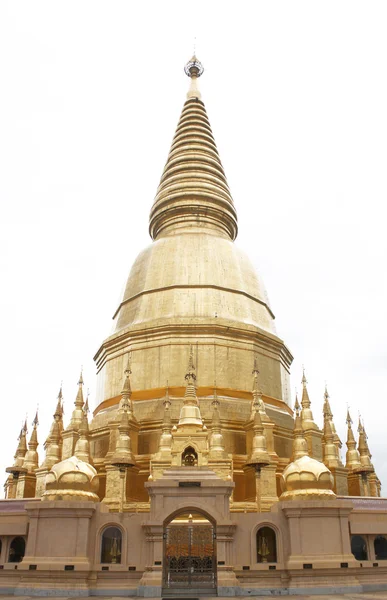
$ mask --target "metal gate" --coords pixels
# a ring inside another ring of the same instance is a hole
[[[164,588],[171,589],[196,588],[212,590],[216,589],[216,544],[214,528],[210,522],[204,524],[200,523],[188,522],[188,524],[178,524],[172,523],[167,526],[164,535]]]

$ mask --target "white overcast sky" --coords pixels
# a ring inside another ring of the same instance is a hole
[[[315,420],[321,425],[324,384],[328,384],[337,429],[345,443],[347,402],[356,421],[359,410],[364,417],[373,459],[387,495],[386,435],[387,401],[386,167],[387,163],[387,5],[385,1],[272,1],[143,2],[86,0],[4,1],[0,2],[0,270],[1,399],[0,472],[12,462],[22,420],[27,412],[29,424],[39,403],[41,443],[47,435],[62,379],[67,423],[71,412],[81,364],[94,405],[95,373],[93,357],[103,339],[110,333],[112,317],[131,264],[140,250],[148,243],[148,216],[189,84],[182,68],[193,52],[193,39],[206,72],[199,82],[239,217],[238,244],[247,251],[265,281],[279,333],[293,353],[292,390],[299,389],[303,363],[306,369]]]

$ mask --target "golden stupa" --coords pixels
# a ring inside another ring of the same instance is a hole
[[[163,597],[263,595],[333,592],[345,584],[350,591],[369,590],[371,577],[377,590],[387,586],[387,571],[377,561],[387,560],[387,500],[380,498],[380,483],[374,468],[364,425],[360,420],[356,442],[349,413],[345,465],[327,389],[324,394],[323,429],[315,421],[304,372],[302,378],[302,400],[291,410],[289,376],[292,355],[275,331],[274,318],[264,287],[246,255],[236,246],[237,215],[198,87],[203,67],[194,55],[185,68],[190,87],[151,211],[149,226],[152,243],[138,255],[129,275],[123,296],[114,316],[114,330],[97,351],[98,390],[93,416],[89,423],[89,398],[84,399],[82,373],[69,422],[64,424],[63,397],[60,389],[42,462],[38,456],[37,416],[27,445],[27,423],[21,429],[13,464],[7,468],[6,499],[0,506],[0,588],[26,595],[79,595]]]
[[[220,476],[236,482],[232,500],[235,510],[254,508],[256,497],[255,472],[257,447],[266,449],[260,491],[263,510],[268,510],[281,496],[283,482],[282,473],[291,460],[294,427],[289,395],[289,371],[293,356],[275,332],[274,319],[264,287],[247,256],[236,245],[237,215],[198,86],[198,80],[204,69],[194,55],[184,68],[191,81],[189,90],[150,214],[149,227],[152,243],[139,254],[130,272],[121,301],[115,313],[113,333],[103,342],[95,357],[98,374],[96,406],[87,436],[90,447],[90,461],[98,472],[100,500],[111,506],[117,505],[119,445],[126,439],[129,469],[125,476],[128,502],[149,503],[145,482],[160,477],[165,466],[182,464],[188,437],[191,442],[191,461],[200,466],[211,465]],[[341,442],[337,435],[326,390],[324,408],[324,429],[320,430],[313,417],[304,373],[302,378],[303,390],[299,419],[311,461],[324,462],[332,474],[335,493],[348,494],[348,484],[354,493],[361,494],[366,488],[378,496],[379,484],[371,463],[366,465],[364,434],[360,435],[363,455],[360,466],[351,460],[345,467],[340,458]],[[74,456],[84,418],[83,379],[81,374],[74,410],[68,426],[64,429],[61,395],[58,401],[50,434],[46,442],[46,458],[36,472],[35,495],[39,497],[45,492],[45,478],[53,466]],[[22,434],[14,466],[9,467],[9,494],[17,496],[15,481],[24,478],[25,433]],[[30,476],[27,490],[34,487]]]

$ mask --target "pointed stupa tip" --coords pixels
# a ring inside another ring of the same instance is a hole
[[[88,389],[86,399],[84,405],[83,410],[86,415],[90,412],[89,403],[89,391]]]
[[[258,359],[257,355],[254,355],[254,364],[252,374],[255,376],[253,377],[257,377],[259,373],[258,363]]]
[[[347,410],[346,423],[348,427],[352,427],[351,426],[353,422],[350,415],[349,408],[347,408]]]
[[[303,374],[301,382],[304,388],[305,386],[306,388],[307,381],[305,373],[305,369],[303,365]]]
[[[167,380],[166,387],[165,396],[163,402],[164,407],[168,407],[172,404],[171,403],[169,395],[169,384]]]
[[[80,375],[78,383],[79,386],[83,386],[84,385],[83,376],[83,372],[81,367]]]
[[[323,416],[326,418],[332,419],[333,415],[331,409],[329,401],[329,394],[327,389],[327,385],[325,385],[324,398],[323,412]]]
[[[131,353],[129,350],[128,354],[126,367],[124,372],[125,372],[126,375],[128,375],[132,374],[131,367]]]
[[[190,346],[189,357],[186,375],[185,374],[185,379],[187,379],[190,377],[196,379],[194,362],[193,355],[193,349],[191,344]]]
[[[37,408],[36,413],[34,419],[32,422],[32,426],[35,428],[39,425],[38,416],[38,410]]]
[[[212,230],[234,240],[237,235],[237,216],[232,197],[216,145],[215,141],[198,86],[198,81],[203,72],[203,66],[194,55],[185,66],[185,71],[190,79],[190,86],[176,130],[175,134],[150,214],[149,231],[153,240],[184,227]]]
[[[211,403],[214,408],[218,407],[220,403],[218,398],[217,391],[216,382],[214,382],[214,386],[213,399]]]
[[[359,412],[358,430],[359,434],[360,433],[364,432],[363,423],[362,425],[361,416]]]
[[[131,389],[130,376],[132,372],[131,369],[131,354],[129,351],[126,367],[124,371],[125,378],[123,388],[121,394],[124,396],[131,395]]]
[[[297,393],[296,392],[296,397],[294,406],[294,410],[296,414],[296,416],[299,416],[300,410],[300,405],[298,401]]]

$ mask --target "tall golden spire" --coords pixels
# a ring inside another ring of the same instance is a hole
[[[347,433],[347,440],[346,444],[348,449],[346,455],[346,467],[352,471],[361,467],[360,458],[359,452],[356,447],[356,441],[352,429],[352,421],[348,408],[346,421],[348,430]]]
[[[122,406],[122,411],[120,417],[118,429],[119,433],[117,440],[114,454],[111,459],[111,463],[121,468],[131,467],[135,465],[135,459],[132,450],[130,434],[130,425],[128,403],[124,403]]]
[[[305,374],[305,369],[303,368],[302,384],[303,388],[302,392],[301,407],[302,407],[301,412],[302,427],[304,431],[311,429],[317,430],[319,428],[314,421],[313,415],[311,409],[311,403],[308,392],[307,387],[307,380]]]
[[[237,234],[237,217],[228,185],[215,143],[204,105],[200,98],[197,82],[204,70],[202,65],[194,55],[185,67],[185,72],[191,79],[191,83],[160,183],[150,215],[150,234],[153,239],[183,227],[201,227],[210,228],[234,240]]]
[[[83,385],[84,385],[82,372],[81,370],[80,377],[78,383],[78,389],[75,401],[74,402],[75,407],[72,413],[71,419],[69,424],[66,430],[78,430],[83,418],[83,409],[84,405],[83,390]]]
[[[374,469],[373,465],[371,461],[372,456],[370,453],[368,445],[366,433],[360,417],[360,416],[359,417],[358,431],[359,435],[358,450],[359,450],[361,466],[367,471],[373,471]]]
[[[132,372],[131,369],[131,353],[129,352],[127,361],[127,365],[124,372],[125,376],[124,384],[121,393],[121,398],[119,406],[119,413],[121,413],[125,406],[128,413],[129,420],[133,420],[133,410],[131,398],[132,393],[130,380],[130,376]]]
[[[41,466],[49,469],[55,464],[61,460],[61,427],[63,412],[63,402],[62,385],[59,391],[57,405],[53,417],[53,422],[51,426],[50,432],[44,444],[44,447],[46,451],[46,456]]]
[[[30,439],[28,445],[28,449],[25,455],[23,466],[28,472],[34,472],[38,468],[39,464],[39,459],[37,451],[38,443],[37,431],[37,427],[39,423],[38,418],[38,411],[36,411],[35,417],[32,423],[33,428]]]
[[[58,421],[60,434],[63,432],[64,428],[63,420],[64,412],[64,402],[62,388],[62,383],[59,391],[57,404],[56,409],[54,415],[54,419],[56,415],[58,417]]]
[[[158,451],[163,455],[167,454],[168,458],[171,453],[172,441],[172,423],[170,407],[171,407],[171,402],[169,396],[169,389],[167,384],[165,399],[163,401],[164,410],[162,428],[161,436],[160,437]]]
[[[253,389],[252,393],[253,397],[253,401],[251,405],[251,419],[254,419],[254,414],[258,409],[265,423],[270,420],[266,412],[265,404],[264,404],[262,391],[259,385],[258,374],[259,376],[258,362],[257,355],[254,358],[254,365],[252,373],[253,375]]]
[[[294,461],[304,456],[308,456],[308,448],[307,443],[304,437],[302,425],[302,419],[300,413],[300,406],[296,394],[296,399],[294,408],[295,414],[294,432],[293,447],[293,456],[292,460]]]
[[[267,443],[264,428],[262,422],[260,410],[256,410],[254,414],[254,419],[253,430],[254,434],[252,444],[252,448],[251,453],[248,457],[246,463],[247,466],[254,466],[258,471],[262,467],[271,463],[270,457],[267,451]]]
[[[74,456],[79,459],[89,464],[93,465],[93,463],[90,452],[89,433],[89,426],[87,413],[85,409],[83,409],[83,415],[81,423],[79,427],[79,438],[76,443],[74,451]]]
[[[82,389],[84,384],[82,371],[81,369],[80,376],[78,383],[78,390],[76,398],[75,403],[76,408],[81,409],[83,409],[84,402],[83,395],[83,389]]]
[[[193,426],[191,425],[202,427],[203,423],[196,393],[196,381],[195,368],[193,360],[193,351],[192,346],[190,347],[189,360],[187,370],[185,377],[186,383],[186,390],[183,405],[181,409],[178,427],[187,426],[185,425]]]
[[[323,413],[324,418],[323,439],[323,445],[324,463],[328,468],[335,467],[339,467],[341,462],[339,456],[339,452],[337,446],[334,441],[334,434],[332,428],[332,414],[328,400],[329,396],[326,388],[325,387]]]
[[[342,460],[341,462],[340,452],[342,445],[342,443],[337,433],[334,423],[333,418],[333,414],[330,406],[329,399],[329,394],[327,389],[327,385],[325,386],[324,399],[323,414],[325,420],[326,415],[330,422],[330,427],[332,432],[333,438],[333,442],[336,447],[337,451],[337,457],[339,461],[339,465],[342,466]]]
[[[211,402],[213,408],[212,417],[211,430],[209,442],[209,458],[222,458],[226,457],[224,440],[221,428],[221,421],[219,411],[220,402],[219,402],[217,394],[216,386],[215,384],[214,391],[214,395],[212,403]]]
[[[19,476],[19,474],[25,472],[24,464],[24,460],[27,450],[27,444],[26,440],[27,430],[27,420],[25,420],[18,437],[18,444],[14,458],[15,459],[13,465],[5,469],[7,473],[11,473],[16,480]]]

